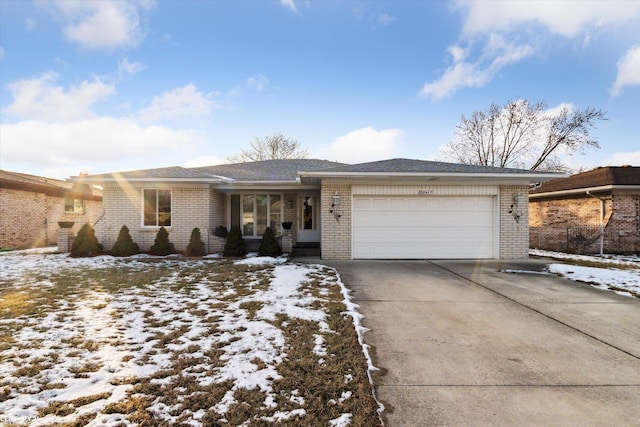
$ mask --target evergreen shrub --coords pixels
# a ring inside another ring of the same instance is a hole
[[[103,250],[103,246],[99,243],[92,226],[88,222],[82,226],[72,244],[71,251],[71,256],[76,257],[90,257],[100,255]]]
[[[204,256],[206,251],[204,242],[202,241],[200,229],[198,228],[194,228],[191,234],[189,243],[186,250],[186,254],[189,256],[198,257]]]
[[[242,237],[242,233],[239,226],[232,226],[228,234],[226,242],[223,251],[223,255],[229,257],[238,257],[246,255],[247,251],[246,247],[246,243]]]
[[[154,243],[149,250],[149,254],[154,255],[163,256],[171,254],[176,253],[175,247],[169,240],[169,235],[167,231],[163,225],[158,231]]]
[[[282,250],[279,244],[271,227],[267,227],[263,235],[262,241],[259,247],[259,256],[271,256],[276,257],[282,255]]]
[[[123,225],[119,232],[118,237],[116,241],[111,250],[111,255],[116,256],[120,256],[124,257],[134,255],[140,252],[139,245],[133,241],[128,228],[126,225]]]

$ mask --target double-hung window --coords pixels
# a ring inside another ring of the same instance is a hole
[[[143,226],[171,226],[171,189],[143,189]]]
[[[77,199],[65,198],[65,213],[84,214],[84,201],[81,199]]]
[[[282,198],[280,194],[234,194],[230,196],[231,216],[231,226],[238,225],[241,229],[244,237],[259,237],[263,235],[267,227],[271,227],[276,236],[281,233],[282,213]]]

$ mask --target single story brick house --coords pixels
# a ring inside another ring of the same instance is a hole
[[[84,184],[75,184],[65,181],[9,171],[0,170],[0,248],[23,249],[57,244],[59,221],[73,223],[72,230],[77,232],[83,223],[96,221],[102,212],[102,195],[100,190]]]
[[[640,167],[623,166],[621,167],[601,167],[562,179],[548,181],[530,191],[529,200],[530,247],[535,248],[584,253],[599,253],[600,251],[612,253],[640,253]]]
[[[316,159],[286,159],[190,168],[176,167],[74,177],[75,182],[103,186],[104,214],[95,226],[97,235],[106,249],[112,246],[121,227],[126,224],[135,240],[144,251],[152,245],[159,226],[165,226],[178,251],[186,249],[192,228],[199,227],[210,252],[221,252],[225,239],[215,235],[220,227],[240,226],[247,241],[258,241],[268,225],[280,236],[285,252],[298,243],[318,242],[324,259],[388,259],[465,258],[512,259],[528,257],[528,215],[527,194],[530,183],[556,178],[563,175],[525,170],[466,165],[406,159],[395,159],[350,165]]]

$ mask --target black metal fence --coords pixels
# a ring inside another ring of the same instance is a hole
[[[539,227],[530,227],[529,243],[531,248],[580,254],[599,254],[601,249],[601,226],[591,224],[559,224]],[[611,227],[606,227],[602,234],[602,248],[604,253],[637,253],[640,249],[640,236]]]

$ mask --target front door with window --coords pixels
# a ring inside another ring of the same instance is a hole
[[[298,219],[297,242],[319,242],[320,238],[320,227],[319,220],[320,216],[319,207],[319,196],[312,194],[301,194],[298,198]]]

